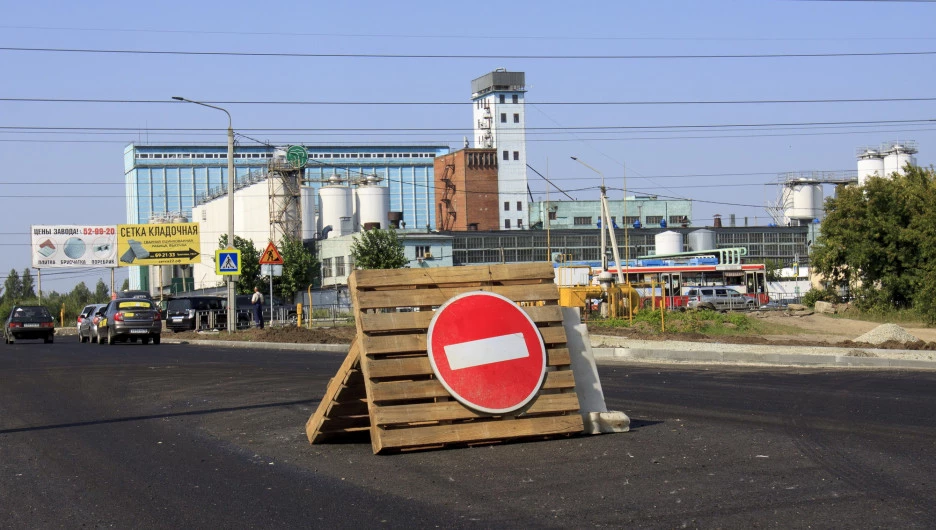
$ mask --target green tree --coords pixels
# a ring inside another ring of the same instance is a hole
[[[94,293],[93,298],[96,303],[103,303],[109,300],[110,296],[109,290],[107,286],[103,280],[99,279],[96,286]]]
[[[5,300],[13,302],[21,300],[22,284],[19,275],[15,269],[11,269],[4,283]]]
[[[241,272],[240,279],[237,284],[236,291],[239,294],[248,294],[252,293],[255,286],[263,288],[261,281],[259,264],[260,252],[254,245],[252,240],[239,237],[235,233],[234,240],[234,248],[240,250],[241,268]],[[228,245],[228,238],[226,233],[219,237],[219,249],[226,249]]]
[[[395,269],[404,267],[409,261],[405,256],[403,243],[398,237],[396,231],[391,228],[387,230],[375,229],[362,232],[359,237],[354,235],[350,250],[355,266],[362,269]]]
[[[29,268],[24,268],[21,278],[21,292],[20,292],[22,299],[32,299],[37,297],[35,289],[35,284]]]
[[[310,251],[303,245],[301,240],[285,236],[279,245],[279,249],[284,261],[282,276],[274,279],[274,287],[278,287],[278,291],[282,297],[288,301],[292,301],[296,292],[305,291],[319,272],[318,262]]]
[[[826,202],[826,216],[822,223],[821,232],[811,250],[810,261],[814,270],[824,275],[833,286],[845,288],[855,296],[859,305],[867,309],[916,308],[929,322],[936,322],[936,303],[927,293],[936,294],[933,284],[936,279],[936,218],[936,175],[932,168],[908,167],[905,175],[895,175],[891,178],[871,178],[861,187],[845,187]]]

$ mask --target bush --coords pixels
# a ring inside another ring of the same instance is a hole
[[[809,307],[814,307],[817,301],[822,301],[832,303],[836,303],[839,301],[839,297],[834,290],[830,288],[822,289],[818,289],[812,288],[802,296],[802,303]]]

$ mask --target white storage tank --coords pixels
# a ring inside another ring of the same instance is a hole
[[[885,177],[884,161],[884,157],[878,149],[867,147],[859,148],[857,155],[858,183],[862,187],[868,178],[875,176],[880,177]]]
[[[666,231],[655,235],[655,254],[659,255],[679,253],[683,251],[683,241],[682,234],[674,231]]]
[[[717,249],[717,236],[715,232],[707,229],[700,229],[689,233],[688,236],[688,250],[693,252],[713,250]]]
[[[390,205],[389,188],[380,185],[381,178],[374,176],[369,176],[359,184],[355,191],[355,210],[357,217],[357,226],[361,229],[376,228],[387,229],[389,225],[389,211]]]
[[[916,143],[908,141],[906,142],[892,142],[881,148],[884,155],[884,168],[885,176],[889,177],[896,172],[904,175],[904,167],[908,164],[915,166],[917,161],[913,155],[917,153]]]
[[[321,223],[323,232],[330,226],[331,230],[327,232],[326,238],[337,237],[353,233],[353,222],[349,222],[353,217],[353,209],[352,190],[343,184],[343,180],[336,176],[329,179],[329,183],[319,189]]]
[[[285,165],[287,161],[287,147],[275,147],[273,155],[273,161],[274,165],[279,166]]]
[[[822,216],[823,200],[823,192],[821,184],[817,181],[809,179],[802,179],[785,183],[783,193],[784,216],[791,220],[801,221],[797,224],[808,223]]]
[[[301,238],[304,240],[314,239],[317,229],[315,214],[316,198],[314,187],[306,186],[300,187],[300,208],[301,230]]]

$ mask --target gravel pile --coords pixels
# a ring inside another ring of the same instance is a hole
[[[901,343],[909,343],[918,342],[921,340],[914,336],[899,326],[894,324],[883,324],[864,334],[855,339],[853,341],[874,344],[880,344],[890,341],[895,341]]]

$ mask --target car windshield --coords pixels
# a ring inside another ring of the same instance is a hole
[[[187,299],[175,299],[173,300],[169,300],[167,307],[168,310],[176,311],[183,310],[189,310],[192,306],[191,300]]]

